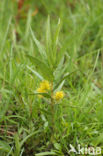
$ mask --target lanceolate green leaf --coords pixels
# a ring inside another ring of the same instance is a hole
[[[54,47],[55,49],[58,43],[59,34],[61,26],[61,22],[59,18],[58,23],[54,37]]]
[[[65,54],[66,52],[67,47],[68,49],[68,41],[66,41],[63,45],[58,53],[57,60],[56,59],[57,64],[57,66],[60,62],[62,58]]]
[[[22,147],[25,142],[31,137],[34,135],[35,135],[41,132],[41,130],[38,130],[33,132],[27,136],[21,141],[20,146]]]
[[[46,34],[46,46],[47,56],[49,53],[49,51],[51,47],[51,41],[52,43],[51,36],[50,23],[50,18],[49,15],[47,21]]]
[[[63,80],[55,90],[55,92],[56,92],[62,89],[63,86],[65,82],[65,80]]]
[[[36,38],[31,28],[30,27],[31,34],[33,39],[35,43],[38,48],[40,54],[43,59],[46,59],[47,57],[45,50],[43,46],[42,44],[41,46],[41,44]]]
[[[50,22],[50,16],[48,16],[46,30],[46,51],[48,59],[48,61],[51,65],[52,63],[53,54],[52,51],[52,42],[51,35]]]
[[[61,78],[60,77],[60,81],[54,86],[54,90],[57,90],[55,89],[59,88],[59,85],[61,88],[61,85],[62,87],[65,81],[63,81],[70,77],[70,75],[71,75],[77,71],[79,70],[76,70],[70,73],[68,73]]]
[[[10,152],[9,151],[11,150],[11,146],[10,148],[9,144],[6,144],[8,143],[4,141],[0,141],[0,151]]]
[[[37,156],[45,156],[52,155],[56,155],[56,153],[54,152],[42,152],[34,155]]]
[[[39,69],[39,71],[42,75],[44,79],[51,80],[53,80],[53,73],[48,65],[47,65],[43,62],[36,58],[29,55],[27,55],[28,57],[35,66],[37,69],[38,71]]]
[[[41,80],[43,80],[43,78],[39,73],[28,66],[26,67],[34,74]]]
[[[53,50],[54,62],[56,61],[57,48],[59,35],[60,30],[61,26],[61,22],[59,18],[58,23],[54,37],[53,48]]]

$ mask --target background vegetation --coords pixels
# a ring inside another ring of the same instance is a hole
[[[2,0],[0,3],[0,156],[20,156],[24,155],[27,156],[52,155],[65,156],[69,155],[69,143],[76,147],[78,143],[82,146],[98,146],[103,147],[103,47],[103,0],[85,0],[42,0],[38,1],[34,0],[24,1],[24,3],[19,3],[15,0]],[[65,92],[65,97],[54,105],[55,115],[50,107],[50,102],[48,98],[40,99],[35,93],[41,81],[41,76],[50,81],[52,80],[52,74],[50,76],[49,65],[55,77],[54,84],[55,82],[55,89],[61,89]],[[45,69],[41,62],[33,61],[31,62],[30,56],[36,57],[39,61],[43,61],[47,66]],[[44,49],[46,49],[48,59],[45,61],[46,57],[42,54]],[[54,116],[54,129],[52,129],[53,124],[51,120]],[[50,32],[50,26],[51,28],[51,35]]]

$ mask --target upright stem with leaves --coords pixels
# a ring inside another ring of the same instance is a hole
[[[51,123],[52,134],[50,142],[53,143],[54,139],[54,135],[56,127],[55,126],[55,102],[54,93],[60,91],[64,84],[65,80],[69,75],[70,74],[66,73],[66,68],[67,70],[69,63],[68,63],[69,61],[67,60],[70,58],[65,55],[66,53],[65,48],[62,47],[59,42],[59,34],[61,26],[61,23],[59,18],[58,23],[53,37],[51,34],[50,23],[50,18],[49,15],[47,20],[46,35],[46,45],[45,47],[38,41],[33,32],[31,26],[30,29],[31,35],[34,42],[38,48],[38,52],[39,58],[34,56],[26,55],[35,66],[37,68],[33,69],[29,68],[31,67],[27,68],[34,73],[40,80],[41,81],[46,80],[51,83],[51,91],[47,93],[43,92],[42,91],[39,87],[39,94],[46,98],[50,99],[51,118]],[[61,91],[59,98],[63,97],[62,93]],[[64,61],[64,55],[66,59],[65,63]],[[58,51],[59,47],[62,48]],[[37,94],[36,92],[35,94]],[[40,91],[41,90],[41,93]],[[58,97],[57,98],[58,100]]]

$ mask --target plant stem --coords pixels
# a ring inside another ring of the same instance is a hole
[[[53,141],[54,137],[55,123],[54,119],[55,115],[55,114],[54,110],[55,112],[54,108],[54,104],[53,91],[53,82],[51,82],[51,116],[52,120],[51,118],[52,122],[52,130],[51,143]]]

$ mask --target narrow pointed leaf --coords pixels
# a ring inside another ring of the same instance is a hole
[[[43,78],[39,73],[28,66],[26,67],[34,74],[41,80],[43,80]]]
[[[3,151],[8,152],[12,149],[11,148],[8,143],[4,141],[0,141],[0,151]]]
[[[37,156],[45,156],[52,155],[56,155],[56,153],[54,152],[42,152],[34,155]]]
[[[55,33],[54,40],[54,45],[56,46],[58,43],[58,39],[61,26],[61,22],[59,18],[57,28]]]
[[[47,21],[46,34],[46,44],[47,54],[49,54],[49,50],[51,45],[51,36],[50,23],[50,18],[49,15]]]
[[[70,77],[70,75],[71,75],[77,71],[79,70],[76,70],[70,73],[68,73],[61,78],[59,82],[55,85],[53,90],[55,90],[60,86],[62,85],[63,86],[66,79]]]
[[[22,147],[25,142],[31,137],[41,132],[42,131],[39,130],[35,131],[24,138],[21,142],[20,146]]]
[[[52,48],[52,42],[51,35],[50,22],[50,16],[48,16],[46,28],[46,52],[49,64],[52,64],[53,55]]]
[[[38,48],[40,54],[42,58],[46,59],[47,57],[45,50],[43,46],[42,44],[41,46],[41,44],[36,38],[31,28],[30,27],[31,34],[33,39],[35,43]]]
[[[54,44],[52,45],[54,45],[53,49],[54,63],[56,62],[56,58],[57,48],[59,35],[60,30],[61,26],[61,22],[59,18],[58,23],[54,37]]]
[[[27,56],[35,66],[37,69],[38,71],[39,69],[39,71],[42,75],[44,79],[51,80],[53,80],[53,74],[51,70],[48,66],[49,65],[47,65],[43,62],[36,58],[29,55],[27,55]]]

